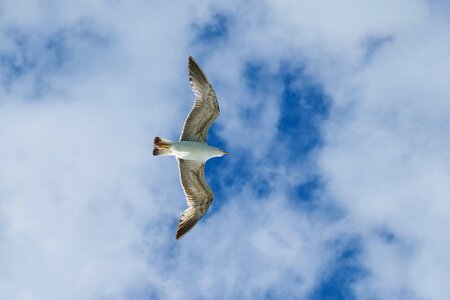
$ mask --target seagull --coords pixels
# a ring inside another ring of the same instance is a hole
[[[230,154],[219,148],[207,145],[207,131],[219,115],[220,111],[216,95],[214,90],[203,72],[194,59],[190,56],[188,62],[188,68],[189,82],[195,97],[194,105],[186,119],[178,142],[175,142],[155,136],[154,143],[153,155],[158,156],[176,156],[178,164],[180,182],[186,198],[188,207],[180,216],[176,236],[177,240],[187,233],[206,213],[212,202],[214,194],[205,179],[204,172],[206,160],[216,157],[221,157],[226,154]]]

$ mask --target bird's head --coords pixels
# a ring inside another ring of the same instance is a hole
[[[225,151],[221,148],[218,148],[219,152],[219,156],[221,157],[226,154],[230,154],[229,153]]]

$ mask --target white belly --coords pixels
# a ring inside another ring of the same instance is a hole
[[[213,157],[217,156],[217,149],[213,147],[209,146],[205,143],[185,141],[182,141],[176,144],[173,144],[172,149],[173,152],[176,157],[181,159],[190,160],[200,161],[204,162]]]

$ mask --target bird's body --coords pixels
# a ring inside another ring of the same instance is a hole
[[[175,156],[180,159],[191,160],[205,162],[209,159],[215,157],[219,157],[223,155],[223,151],[218,148],[210,146],[206,143],[200,142],[185,141],[181,141],[172,145],[172,150]]]
[[[193,58],[189,56],[189,81],[192,89],[196,97],[194,105],[185,122],[182,131],[179,142],[175,142],[158,137],[155,137],[153,155],[175,156],[178,162],[180,181],[188,203],[188,208],[181,214],[176,235],[176,239],[178,239],[189,231],[206,212],[212,202],[214,195],[211,189],[204,178],[204,172],[205,162],[210,158],[223,156],[226,152],[219,148],[209,146],[206,141],[207,133],[209,128],[220,113],[218,102],[213,88],[200,68]]]
[[[175,142],[157,137],[154,142],[155,146],[158,147],[154,151],[154,155],[174,156],[179,159],[196,161],[204,163],[209,159],[215,157],[219,157],[223,155],[224,151],[220,148],[209,146],[207,143],[203,142],[183,141]]]

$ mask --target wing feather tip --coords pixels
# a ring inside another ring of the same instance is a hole
[[[193,228],[196,223],[197,223],[198,219],[194,219],[193,217],[190,218],[183,221],[180,221],[176,234],[176,240],[178,240],[182,237]]]
[[[180,232],[180,230],[177,230],[175,239],[178,240],[182,237],[184,236],[187,231],[185,232]]]
[[[188,63],[191,64],[191,63],[195,63],[196,65],[196,60],[194,59],[192,55],[189,55]]]

